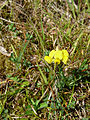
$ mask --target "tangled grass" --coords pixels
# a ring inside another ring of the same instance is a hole
[[[0,119],[5,120],[9,119],[12,120],[16,119],[27,120],[83,120],[89,120],[90,112],[89,114],[90,108],[90,103],[89,99],[90,93],[90,86],[89,81],[90,73],[89,69],[90,63],[89,65],[90,60],[89,60],[90,28],[89,24],[90,20],[89,11],[89,0],[57,0],[58,1],[52,0],[6,0],[1,0],[0,3]],[[65,66],[62,62],[58,65],[53,64],[49,64],[44,61],[44,56],[49,55],[50,51],[57,48],[57,45],[60,50],[65,49],[69,52],[69,59]]]

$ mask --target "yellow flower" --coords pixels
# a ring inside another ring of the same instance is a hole
[[[55,51],[55,53],[54,58],[56,59],[59,58],[57,59],[62,60],[63,57],[62,52],[61,50],[59,50]]]
[[[63,55],[68,57],[69,55],[70,54],[66,51],[68,50],[62,50]]]
[[[68,50],[62,50],[63,56],[62,62],[65,64],[66,64],[68,60],[69,54],[67,51]]]
[[[57,50],[59,49],[55,50],[57,51],[53,50],[49,53],[49,56],[45,56],[44,59],[47,63],[51,64],[53,62],[56,64],[60,64],[61,59],[63,63],[66,64],[69,56],[69,52],[68,54],[67,50]]]
[[[62,60],[63,63],[66,64],[68,59],[67,55],[66,57],[65,55]]]
[[[60,59],[56,58],[57,59],[53,59],[53,62],[56,64],[60,64]]]
[[[44,59],[47,63],[51,64],[52,60],[53,59],[49,56],[45,56]]]
[[[53,58],[55,54],[55,50],[53,50],[49,53],[49,57]]]

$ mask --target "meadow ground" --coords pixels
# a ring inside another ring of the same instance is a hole
[[[90,102],[89,98],[90,94],[90,81],[89,83],[90,71],[89,67],[90,65],[89,53],[90,37],[90,28],[89,24],[90,20],[90,13],[89,9],[90,5],[90,1],[88,0],[42,0],[0,0],[0,120],[62,120],[89,120],[90,116]],[[55,53],[51,59],[51,50],[56,50],[60,53]],[[67,50],[69,55],[64,54],[61,50]],[[43,58],[48,55],[47,60]]]

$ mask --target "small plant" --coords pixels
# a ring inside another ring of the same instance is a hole
[[[21,50],[18,56],[16,52],[16,51],[13,46],[12,44],[11,46],[13,50],[13,54],[12,52],[10,60],[16,64],[16,68],[19,69],[21,68],[21,60],[23,57],[23,55],[28,44],[29,44],[31,37],[32,39],[32,34],[31,36],[27,35],[27,41],[23,43]],[[25,66],[25,59],[23,63]],[[14,56],[14,54],[15,54],[15,55]],[[28,64],[28,63],[27,62],[27,64]]]
[[[74,101],[73,97],[75,86],[78,86],[79,85],[79,81],[83,80],[83,76],[84,78],[86,73],[88,76],[88,70],[84,71],[84,69],[88,69],[88,67],[87,60],[84,60],[78,70],[74,71],[75,69],[73,70],[71,74],[70,75],[68,70],[68,75],[65,75],[65,70],[64,72],[65,66],[68,60],[69,54],[67,51],[68,50],[61,50],[55,49],[57,50],[52,50],[49,54],[49,56],[45,56],[44,59],[49,65],[50,66],[51,66],[47,72],[47,73],[49,77],[50,78],[46,78],[50,81],[52,81],[52,80],[50,76],[54,75],[53,78],[53,84],[51,90],[52,91],[50,95],[49,96],[50,101],[49,112],[53,112],[52,116],[56,116],[56,120],[58,118],[57,115],[59,110],[62,112],[59,112],[60,116],[60,117],[62,120],[65,119],[63,116],[64,116],[64,113],[66,118],[66,119],[70,119],[69,118],[70,113],[68,112],[75,109],[75,99]],[[70,94],[68,97],[63,93],[67,91],[67,89],[71,91],[72,90],[71,96]],[[54,71],[53,68],[51,65],[53,63],[54,63]],[[68,99],[68,101],[67,103],[65,99]],[[79,75],[79,73],[81,70],[82,72]],[[56,97],[53,97],[54,95],[55,94]],[[61,64],[64,63],[65,65]],[[50,70],[51,68],[52,70],[52,71]],[[54,91],[55,93],[53,93]],[[59,92],[56,92],[57,91]],[[48,103],[49,105],[49,102]]]

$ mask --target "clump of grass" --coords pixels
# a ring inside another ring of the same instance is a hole
[[[75,120],[82,119],[89,119],[89,79],[90,75],[89,70],[89,57],[88,53],[89,49],[89,27],[88,29],[89,21],[88,11],[89,9],[89,2],[90,1],[86,0],[82,2],[75,3],[74,0],[68,1],[53,1],[55,0],[49,1],[50,0],[44,1],[39,1],[33,0],[35,1],[15,1],[1,2],[0,7],[1,12],[0,23],[0,45],[6,48],[9,52],[13,51],[10,57],[5,56],[0,53],[0,114],[0,119],[27,119],[25,120],[32,119],[49,119],[54,120],[52,119],[59,120],[57,119],[64,120],[71,119]],[[53,61],[50,65],[44,60],[44,56],[48,56],[51,50],[56,49],[56,46],[58,46],[60,50],[65,49],[69,52],[69,58],[65,66],[62,61],[59,65],[53,64]]]

